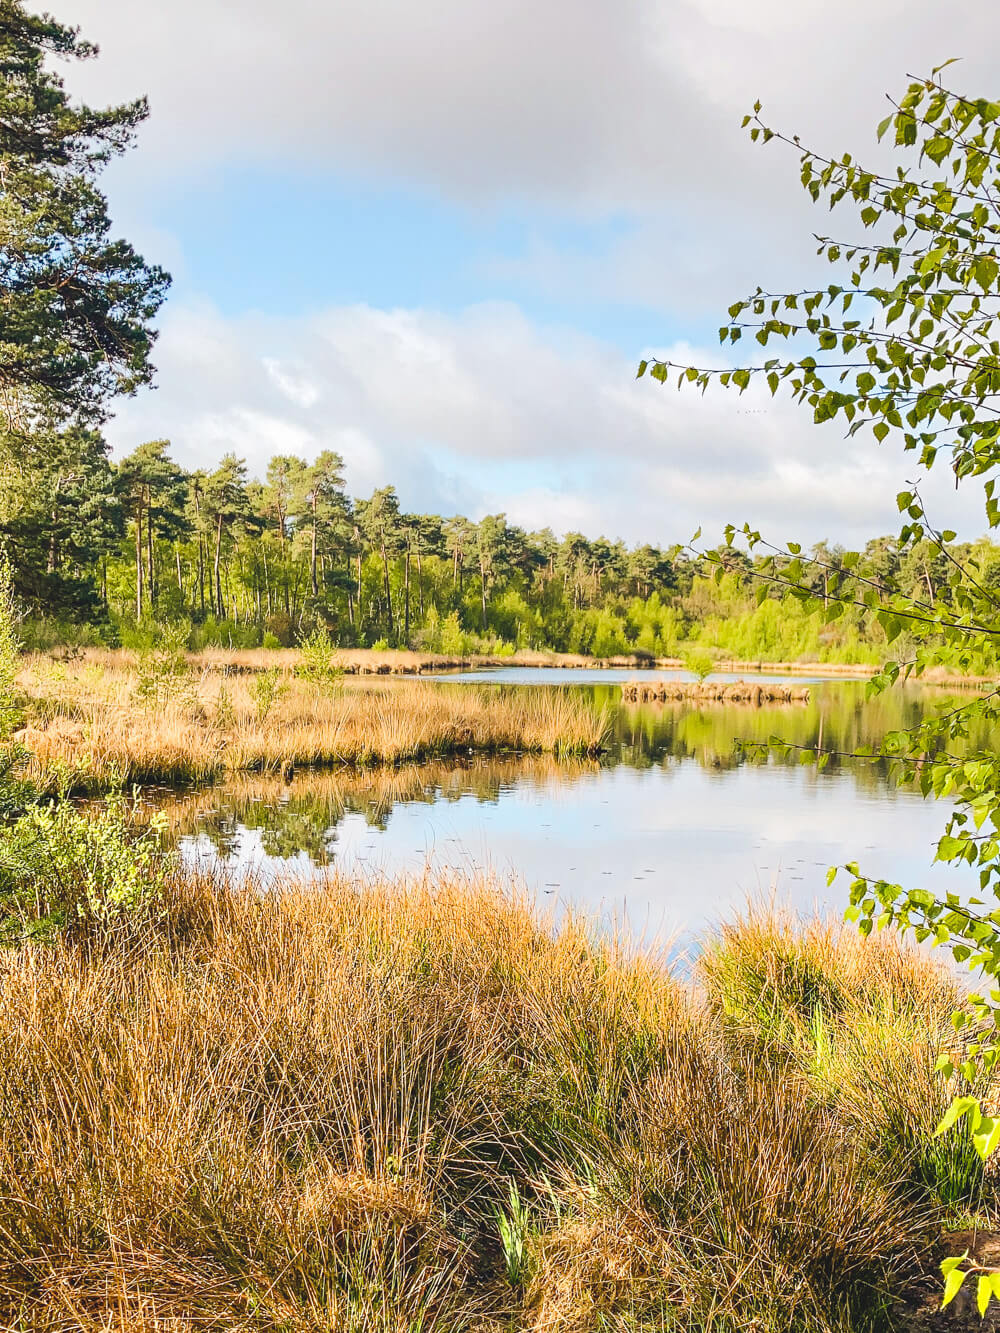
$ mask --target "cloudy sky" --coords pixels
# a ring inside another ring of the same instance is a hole
[[[833,228],[800,190],[793,154],[749,144],[739,120],[758,96],[770,121],[820,148],[874,155],[874,126],[886,112],[884,95],[952,55],[964,58],[951,80],[975,95],[1000,93],[1000,5],[978,0],[944,11],[929,0],[840,0],[834,17],[824,0],[394,0],[49,0],[48,7],[101,45],[101,59],[67,73],[71,89],[95,103],[148,93],[153,111],[136,150],[106,176],[120,230],[175,275],[157,350],[158,388],[122,405],[108,433],[119,453],[147,438],[169,436],[180,462],[204,467],[232,448],[259,472],[272,452],[341,451],[356,495],[393,481],[406,509],[479,514],[504,510],[513,522],[665,544],[747,518],[776,537],[856,541],[894,526],[894,494],[914,463],[868,439],[844,440],[840,428],[818,430],[790,403],[681,392],[634,380],[635,363],[650,352],[722,365],[715,338],[729,302],[757,285],[792,290],[815,273],[813,231]],[[975,497],[950,494],[943,483],[930,491],[944,521],[971,535],[982,527]]]

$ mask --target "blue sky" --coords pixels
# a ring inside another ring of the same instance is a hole
[[[167,434],[180,460],[203,467],[231,447],[259,471],[273,452],[340,450],[356,494],[394,481],[407,509],[507,513],[514,522],[667,543],[744,518],[780,537],[860,539],[893,526],[895,492],[909,468],[889,450],[813,427],[791,404],[677,393],[633,380],[636,360],[651,350],[720,363],[715,334],[730,301],[759,283],[780,289],[801,285],[815,269],[813,230],[832,226],[801,195],[794,155],[751,147],[738,122],[757,95],[777,122],[819,145],[869,154],[886,92],[952,54],[966,57],[956,75],[970,92],[997,95],[1000,12],[989,0],[977,0],[948,15],[947,51],[941,49],[940,8],[926,0],[842,0],[834,22],[819,0],[556,0],[283,0],[170,0],[51,0],[52,9],[101,45],[101,59],[67,73],[71,88],[96,103],[149,93],[153,113],[134,152],[106,178],[120,229],[175,275],[157,350],[158,388],[122,404],[108,432],[116,451]],[[930,491],[959,530],[979,529],[976,504],[941,488]]]
[[[170,185],[155,202],[156,218],[184,244],[183,289],[209,296],[223,313],[236,316],[252,310],[280,316],[316,311],[330,305],[366,303],[382,307],[430,307],[454,313],[480,300],[514,301],[541,323],[567,323],[626,348],[641,348],[671,333],[671,321],[657,301],[629,300],[571,289],[548,291],[525,270],[539,248],[597,263],[636,231],[640,221],[632,214],[585,220],[519,206],[476,208],[437,197],[430,191],[356,179],[346,172],[290,170],[269,166],[233,167],[202,173],[180,194]],[[714,309],[684,314],[684,326],[707,335],[716,323]]]

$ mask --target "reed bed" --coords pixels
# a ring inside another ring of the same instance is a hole
[[[576,654],[521,649],[504,655],[469,654],[465,655],[432,653],[405,649],[342,648],[335,651],[338,664],[345,673],[365,675],[428,674],[457,670],[508,667],[592,669],[639,666],[651,660],[642,654],[597,658]],[[259,649],[220,648],[203,648],[186,656],[193,670],[209,670],[232,674],[253,673],[271,669],[293,670],[302,657],[295,648]],[[110,668],[129,667],[132,657],[130,650],[89,648],[55,653],[54,657]]]
[[[758,707],[766,703],[807,703],[811,697],[808,686],[794,686],[780,682],[738,681],[734,682],[718,681],[691,682],[674,680],[624,682],[622,686],[622,699],[629,702],[674,701],[690,701],[696,703],[745,703]]]
[[[3,952],[0,966],[0,1327],[48,1330],[228,1330],[561,1333],[664,1329],[832,1333],[892,1327],[900,1296],[927,1266],[948,1208],[933,1180],[912,1171],[912,1149],[950,1094],[922,1072],[942,1039],[955,990],[928,960],[889,938],[871,946],[762,916],[733,926],[709,944],[698,989],[677,981],[661,961],[572,919],[555,926],[494,883],[439,879],[361,887],[330,877],[319,890],[288,883],[266,891],[191,876],[175,881],[161,910],[113,935]],[[877,1093],[891,1078],[903,1109],[891,1127],[883,1122]],[[979,1177],[957,1203],[986,1207]],[[824,1062],[816,1056],[817,1005],[825,1015]],[[775,1019],[789,1003],[797,1017],[786,1031]]]
[[[66,773],[77,790],[100,790],[113,782],[165,783],[200,782],[238,771],[290,773],[300,766],[392,765],[446,755],[513,751],[565,755],[598,753],[607,731],[607,719],[576,697],[547,691],[507,693],[487,688],[433,685],[425,682],[349,680],[324,691],[291,675],[274,676],[272,696],[262,708],[257,676],[225,677],[210,671],[170,681],[146,698],[140,697],[139,678],[132,666],[70,663],[64,667],[38,660],[20,674],[28,720],[18,737],[30,755],[30,776],[41,784]]]

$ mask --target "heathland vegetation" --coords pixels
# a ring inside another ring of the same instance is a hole
[[[916,490],[900,495],[904,530],[859,552],[764,550],[756,532],[699,555],[518,531],[499,514],[474,522],[405,515],[391,486],[350,501],[338,457],[275,458],[257,482],[234,453],[203,474],[185,474],[157,441],[112,464],[100,432],[111,398],[149,382],[153,321],[169,279],[111,236],[99,171],[129,143],[146,107],[74,108],[44,60],[95,54],[73,31],[0,0],[0,394],[6,419],[0,449],[0,724],[0,1324],[16,1330],[428,1333],[597,1333],[601,1330],[826,1333],[898,1327],[931,1267],[946,1251],[947,1297],[977,1268],[980,1309],[1000,1290],[974,1233],[1000,1228],[994,1175],[998,992],[969,999],[952,975],[900,938],[908,929],[994,980],[1000,972],[1000,926],[989,906],[850,874],[856,933],[759,915],[717,930],[686,969],[570,916],[548,921],[491,883],[428,878],[417,883],[228,883],[186,871],[168,844],[165,821],[122,793],[126,781],[333,764],[442,758],[460,748],[583,756],[599,743],[604,723],[575,703],[340,678],[336,648],[508,649],[516,646],[663,655],[689,645],[700,676],[709,651],[742,657],[891,658],[872,686],[885,691],[903,670],[955,664],[981,676],[996,671],[998,553],[932,527]],[[756,374],[809,403],[817,419],[898,432],[928,467],[945,447],[959,479],[989,473],[1000,460],[996,337],[998,104],[953,95],[935,77],[912,86],[886,125],[949,178],[883,177],[805,151],[802,180],[813,195],[857,202],[864,227],[890,223],[884,243],[850,249],[823,241],[826,259],[852,265],[845,284],[736,304],[724,336],[736,343],[749,319],[758,339],[810,337],[835,366],[809,355],[716,374],[742,391]],[[1000,697],[990,692],[883,739],[869,756],[958,805],[938,857],[977,865],[984,897],[1000,880]],[[188,648],[297,645],[297,656],[249,675],[198,674]],[[60,665],[21,655],[18,634],[35,648],[67,639],[132,653]],[[112,793],[84,807],[70,795],[88,784]],[[412,770],[381,769],[380,789],[412,780]],[[1000,508],[986,479],[987,522],[1000,525]],[[717,372],[684,366],[682,378],[707,384]],[[854,296],[874,317],[847,315]]]
[[[318,642],[312,639],[313,671],[300,655],[296,671],[270,668],[242,675],[192,668],[183,653],[134,662],[117,655],[62,663],[43,656],[21,658],[17,679],[21,723],[15,737],[30,755],[29,775],[36,785],[100,791],[120,784],[202,782],[240,771],[291,773],[296,767],[390,765],[457,754],[511,752],[589,755],[599,751],[606,726],[604,718],[571,693],[542,691],[501,694],[486,688],[435,685],[413,681],[342,678],[335,666],[316,667]]]
[[[993,1218],[994,1188],[962,1135],[933,1136],[950,1094],[933,1063],[955,1041],[948,1017],[958,995],[947,975],[889,935],[876,940],[760,917],[708,939],[695,986],[676,979],[662,962],[568,920],[556,928],[489,884],[443,881],[364,888],[330,879],[320,891],[287,885],[264,892],[173,875],[154,908],[99,934],[75,932],[48,949],[23,948],[0,955],[0,1115],[0,1318],[8,1327],[97,1329],[392,1330],[746,1329],[848,1332],[886,1327],[904,1314],[899,1291],[919,1292],[945,1224],[965,1229]]]

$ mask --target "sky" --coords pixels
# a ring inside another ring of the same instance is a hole
[[[789,400],[677,391],[634,376],[639,359],[650,354],[725,366],[716,336],[728,305],[757,286],[790,291],[817,277],[814,232],[833,234],[839,220],[812,206],[799,185],[796,156],[776,144],[752,146],[739,121],[758,97],[769,121],[815,147],[879,162],[874,127],[888,111],[884,96],[954,55],[951,82],[975,96],[1000,94],[1000,4],[978,0],[944,10],[934,0],[811,0],[324,0],[49,0],[47,8],[101,46],[100,59],[64,71],[71,92],[96,104],[148,95],[152,111],[135,149],[104,176],[117,229],[175,278],[159,323],[156,389],[119,403],[107,433],[118,455],[149,438],[169,438],[182,465],[208,467],[232,449],[259,475],[273,453],[342,453],[352,494],[394,483],[407,511],[506,515],[512,523],[665,545],[746,521],[777,540],[860,542],[896,526],[894,495],[916,464],[891,446],[812,422]],[[970,537],[984,528],[978,494],[952,491],[942,475],[926,484],[934,518]]]

